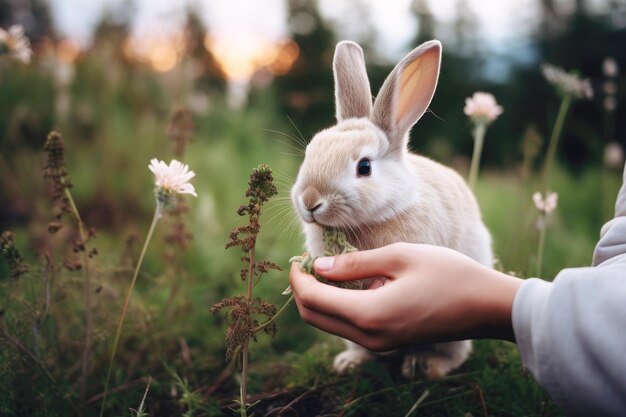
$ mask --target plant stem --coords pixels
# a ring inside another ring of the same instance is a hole
[[[560,106],[555,124],[552,131],[543,169],[541,187],[543,191],[547,191],[549,176],[556,152],[559,139],[561,135],[566,116],[568,112],[572,99],[571,95],[564,95]]]
[[[473,190],[477,179],[479,168],[482,149],[484,141],[484,137],[486,132],[486,123],[477,123],[473,131],[474,139],[474,146],[472,159],[469,173],[468,182],[469,187]]]
[[[242,351],[242,371],[240,389],[240,415],[243,417],[247,417],[247,375],[249,356],[249,338],[244,343]],[[255,249],[253,246],[249,251],[249,264],[247,284],[247,292],[248,318],[251,323],[250,311],[251,307],[254,272],[254,262]]]
[[[92,321],[91,284],[91,279],[89,263],[89,256],[85,247],[83,246],[82,252],[83,262],[83,267],[85,279],[84,288],[85,312],[85,328],[84,343],[81,362],[80,391],[80,398],[82,403],[85,399],[87,380],[89,365],[88,365],[91,347],[92,329],[93,328]],[[70,206],[71,213],[75,218],[78,226],[80,239],[82,244],[86,245],[88,237],[84,225],[70,191],[68,186],[64,186],[64,192]],[[65,181],[61,179],[63,186]]]
[[[274,321],[285,311],[287,306],[294,300],[294,296],[292,294],[291,296],[283,305],[274,316],[273,316],[265,322],[254,328],[254,332],[255,334],[270,324]]]
[[[161,216],[161,203],[157,201],[157,205],[155,211],[148,233],[133,275],[130,286],[128,290],[120,316],[115,336],[108,369],[104,390],[100,413],[100,417],[104,416],[104,408],[113,365],[120,337],[123,324],[129,305],[132,293],[136,280],[150,241],[154,232],[157,223]]]
[[[539,240],[537,256],[537,277],[539,278],[541,277],[542,269],[543,255],[545,242],[546,228],[545,219],[542,214],[542,218],[540,219],[541,225],[539,232]]]

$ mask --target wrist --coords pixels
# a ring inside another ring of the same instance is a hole
[[[506,340],[514,342],[515,338],[513,330],[512,319],[512,312],[515,296],[523,281],[522,279],[508,275],[492,269],[485,268],[481,285],[474,286],[474,293],[472,310],[475,314],[476,320],[473,338],[493,338]]]

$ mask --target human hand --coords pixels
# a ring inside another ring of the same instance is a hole
[[[511,321],[511,314],[514,297],[522,280],[485,267],[468,257],[450,249],[427,245],[397,243],[382,248],[317,259],[314,265],[317,273],[330,280],[343,281],[377,277],[367,291],[343,289],[318,282],[313,276],[300,271],[298,264],[293,264],[290,273],[290,283],[302,319],[313,326],[351,340],[372,351],[382,351],[418,344],[475,338],[498,338],[514,340]]]

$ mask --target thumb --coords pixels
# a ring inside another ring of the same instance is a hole
[[[332,257],[321,257],[316,259],[314,263],[314,267],[317,273],[326,278],[338,281],[346,281],[378,277],[383,277],[392,278],[393,273],[403,261],[402,252],[394,245],[371,250],[354,252]]]

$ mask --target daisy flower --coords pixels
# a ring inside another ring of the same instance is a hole
[[[155,174],[155,183],[156,187],[155,192],[158,202],[165,207],[169,207],[173,205],[174,201],[173,196],[177,194],[190,194],[197,197],[194,186],[189,181],[195,176],[195,172],[191,171],[187,165],[173,159],[168,166],[163,160],[162,162],[153,157],[148,168]]]

